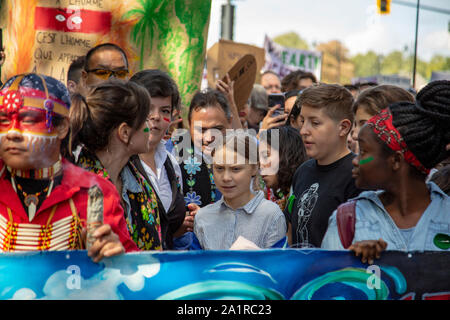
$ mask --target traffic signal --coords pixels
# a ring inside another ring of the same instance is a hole
[[[377,0],[378,13],[381,14],[389,14],[390,12],[390,6],[391,0]]]

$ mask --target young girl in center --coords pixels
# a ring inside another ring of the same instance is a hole
[[[194,226],[194,244],[198,239],[198,243],[202,249],[219,250],[229,249],[237,239],[241,236],[255,244],[260,248],[278,247],[285,242],[286,230],[286,224],[284,216],[278,205],[264,198],[263,191],[254,192],[251,187],[252,182],[258,171],[258,154],[256,140],[249,135],[238,131],[238,133],[227,135],[223,144],[217,146],[213,153],[213,174],[216,185],[222,195],[221,200],[200,209],[195,217]]]

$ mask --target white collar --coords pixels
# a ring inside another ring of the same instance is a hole
[[[166,160],[168,156],[168,154],[167,150],[165,146],[165,142],[161,141],[160,141],[156,148],[156,150],[154,156],[155,163],[157,171],[158,170],[159,170],[163,167]]]

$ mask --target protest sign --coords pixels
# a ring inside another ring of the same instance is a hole
[[[376,259],[374,265],[362,264],[359,258],[347,251],[331,251],[316,249],[271,249],[270,250],[232,251],[143,252],[126,254],[111,258],[106,258],[97,265],[83,251],[9,253],[0,254],[0,299],[95,299],[168,300],[177,299],[190,300],[213,299],[301,300],[319,299],[360,300],[416,299],[421,300],[450,299],[449,265],[450,252],[415,252],[411,253],[388,251],[383,253],[381,259]]]
[[[321,52],[312,51],[295,49],[282,46],[276,43],[266,35],[264,40],[265,58],[265,64],[263,68],[263,71],[271,70],[277,73],[282,78],[293,71],[300,70],[313,73],[320,82],[321,75],[321,66],[322,56]]]
[[[233,41],[221,39],[210,48],[207,52],[207,74],[208,86],[215,89],[215,84],[218,79],[222,79],[229,70],[245,55],[250,54],[254,56],[256,60],[256,81],[259,81],[259,73],[264,64],[264,49],[254,46],[246,44],[234,42]]]
[[[179,86],[183,104],[188,105],[191,98],[200,85],[205,55],[211,2],[207,0],[182,0],[168,1],[136,0],[113,1],[99,0],[86,1],[74,0],[21,0],[9,1],[1,0],[0,25],[3,30],[3,39],[7,58],[2,70],[2,81],[16,74],[28,72],[35,72],[51,76],[65,83],[68,67],[74,59],[85,54],[91,48],[99,44],[109,42],[119,45],[126,53],[129,61],[131,73],[144,69],[157,68],[168,72]]]
[[[228,72],[231,81],[234,81],[233,92],[234,90],[234,99],[238,110],[242,110],[247,102],[250,96],[256,76],[257,63],[255,57],[249,54],[242,57]],[[225,81],[225,77],[223,80]]]

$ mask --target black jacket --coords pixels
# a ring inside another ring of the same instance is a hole
[[[156,192],[155,192],[159,209],[163,250],[173,250],[173,235],[183,223],[186,212],[183,195],[177,185],[176,173],[168,156],[164,164],[171,185],[172,193],[172,203],[167,213],[160,199]],[[140,158],[136,155],[130,159],[133,164],[153,188],[155,188],[142,165]]]

